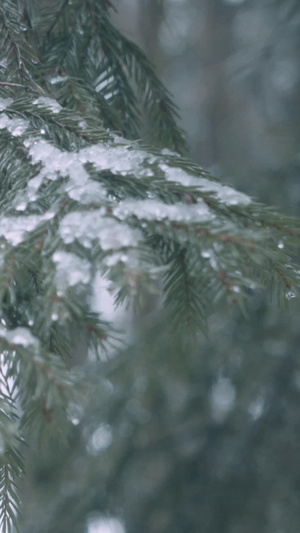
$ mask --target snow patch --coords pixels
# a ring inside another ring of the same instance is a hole
[[[44,215],[32,215],[28,216],[8,217],[0,217],[0,237],[2,236],[9,243],[14,246],[16,246],[21,243],[28,233],[34,231],[38,226],[38,225],[47,220],[53,218],[54,213],[48,212]]]
[[[61,111],[62,107],[57,101],[51,98],[47,97],[39,97],[39,98],[33,101],[33,104],[37,106],[39,108],[45,108],[45,107],[51,110],[54,114],[58,114]]]
[[[0,98],[0,111],[2,111],[8,107],[13,103],[13,99],[11,98]]]
[[[103,216],[103,209],[85,212],[70,213],[64,217],[60,224],[60,233],[65,243],[69,244],[77,240],[85,247],[91,247],[94,241],[98,242],[102,250],[106,251],[111,250],[117,250],[123,247],[135,246],[141,238],[141,233],[137,230],[132,228],[109,217]]]
[[[140,219],[152,221],[167,220],[181,222],[201,222],[213,219],[215,216],[210,210],[203,200],[200,199],[196,204],[179,204],[168,205],[158,200],[147,199],[149,200],[126,200],[121,202],[113,209],[113,213],[122,220],[133,215]]]
[[[94,180],[90,179],[89,175],[84,167],[82,160],[80,160],[80,153],[62,151],[45,140],[42,139],[37,141],[33,139],[26,143],[29,148],[29,153],[33,163],[42,163],[43,167],[38,176],[29,181],[29,186],[36,189],[40,186],[44,179],[55,180],[60,176],[70,178],[65,188],[70,198],[84,204],[102,202],[106,197],[106,191],[102,185]]]
[[[79,153],[79,158],[82,163],[86,163],[89,162],[95,165],[96,168],[100,170],[109,170],[114,173],[127,174],[131,172],[137,174],[143,173],[144,169],[144,161],[150,156],[147,152],[140,150],[134,150],[127,146],[122,145],[120,146],[112,146],[103,143],[81,149]]]
[[[208,178],[192,176],[182,169],[171,167],[165,163],[161,163],[160,167],[163,171],[167,180],[170,181],[175,182],[186,187],[194,187],[201,190],[201,191],[215,194],[218,199],[227,205],[241,205],[245,206],[251,204],[251,198],[245,194],[237,191],[233,188],[222,184],[216,181],[208,179]]]
[[[50,77],[49,80],[52,85],[53,85],[64,82],[69,78],[67,75],[55,75],[57,76]]]
[[[89,262],[85,259],[83,259],[72,253],[61,250],[53,253],[52,259],[56,266],[56,282],[58,290],[64,292],[70,287],[72,287],[80,283],[85,284],[89,283],[91,279],[91,267]]]
[[[0,338],[5,340],[11,345],[16,345],[21,346],[25,348],[33,347],[34,348],[39,348],[39,340],[33,336],[29,329],[22,327],[15,328],[14,330],[7,330],[0,326]]]
[[[6,114],[4,114],[0,116],[0,129],[6,129],[14,136],[21,136],[26,130],[29,124],[26,120],[19,118],[12,118],[14,119],[9,118]]]

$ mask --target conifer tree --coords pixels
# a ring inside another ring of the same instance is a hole
[[[38,442],[40,451],[51,441],[74,440],[74,427],[78,422],[84,435],[85,412],[93,422],[86,431],[97,425],[96,413],[100,403],[109,423],[115,426],[115,443],[108,468],[116,470],[110,481],[112,494],[131,452],[117,443],[131,428],[122,429],[120,421],[114,419],[118,403],[125,404],[132,386],[143,389],[142,366],[154,388],[161,365],[177,375],[185,358],[191,363],[188,372],[193,372],[199,337],[211,308],[223,299],[230,307],[240,305],[253,292],[266,287],[283,302],[295,295],[299,286],[299,271],[292,261],[298,250],[300,230],[299,222],[280,214],[217,180],[190,160],[184,135],[177,123],[177,110],[169,93],[156,76],[154,68],[136,45],[119,33],[110,21],[110,12],[114,7],[110,0],[54,0],[50,3],[37,0],[2,0],[0,7],[0,194],[1,400],[0,453],[0,528],[5,533],[17,526],[21,503],[19,488],[26,485],[26,443]],[[107,322],[93,307],[92,295],[96,273],[106,277],[117,304],[123,303],[144,314],[153,295],[157,301],[147,320],[137,319],[138,328],[126,348],[121,345],[114,325]],[[58,507],[59,526],[51,520],[51,509],[40,523],[43,531],[76,531],[84,531],[84,526],[76,517],[93,509],[93,470],[76,480],[78,493],[90,492],[88,506],[76,493],[79,503],[71,527],[66,514]],[[108,376],[112,373],[121,386],[111,402]],[[141,531],[143,526],[128,515],[128,531]],[[130,413],[143,419],[143,412],[133,402]],[[108,497],[102,496],[103,510],[114,508]],[[106,467],[102,463],[96,474],[107,481]],[[137,449],[147,436],[143,429],[137,436]],[[78,440],[76,451],[82,451],[84,440]],[[105,350],[111,355],[105,364],[102,354]],[[160,531],[158,526],[149,526],[147,531]],[[166,424],[158,415],[157,426]],[[67,463],[68,450],[62,459]]]

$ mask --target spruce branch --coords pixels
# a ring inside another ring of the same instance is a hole
[[[12,396],[8,382],[2,366],[0,383],[1,387],[0,400],[0,499],[0,527],[3,532],[8,533],[12,531],[12,524],[18,532],[18,520],[21,504],[19,484],[23,477],[24,471],[23,457],[20,451],[20,447],[22,440],[18,435],[19,430],[18,425],[18,418],[16,414],[15,402]],[[3,355],[1,362],[3,366]]]
[[[177,109],[145,56],[113,27],[108,16],[109,1],[75,0],[73,4],[63,1],[55,2],[54,10],[40,17],[42,7],[35,1],[28,16],[30,30],[21,35],[18,26],[24,19],[13,2],[5,1],[0,8],[1,56],[8,62],[8,73],[0,82],[0,298],[1,320],[0,339],[3,361],[0,385],[9,391],[0,397],[0,453],[2,437],[4,445],[0,470],[0,518],[3,530],[8,531],[16,520],[19,502],[15,487],[24,471],[19,446],[29,426],[38,437],[52,428],[59,434],[67,433],[69,405],[78,400],[79,377],[72,369],[80,340],[85,339],[80,361],[84,364],[92,350],[101,359],[102,350],[115,342],[115,328],[95,311],[91,302],[96,272],[108,279],[119,303],[128,301],[143,308],[150,294],[158,299],[157,313],[161,313],[162,301],[173,328],[184,340],[201,329],[208,315],[208,308],[223,294],[230,302],[239,301],[258,287],[271,287],[283,301],[300,288],[299,268],[292,261],[299,248],[300,226],[294,219],[281,215],[222,183],[181,155],[187,152],[184,137],[176,122]],[[150,120],[150,128],[162,149],[146,146],[134,140],[140,136],[140,110]],[[21,413],[16,416],[15,399],[20,403]],[[13,380],[13,391],[8,388],[9,378]]]

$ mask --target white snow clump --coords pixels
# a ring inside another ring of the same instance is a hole
[[[49,109],[55,114],[57,114],[61,111],[62,107],[57,101],[51,98],[47,97],[40,97],[33,101],[33,104],[40,108],[41,108],[45,107]]]
[[[91,276],[91,267],[89,262],[85,259],[83,259],[72,253],[60,250],[53,254],[52,258],[56,266],[56,282],[58,290],[64,292],[69,288],[81,283],[86,284],[90,282]]]
[[[6,340],[8,344],[13,345],[17,345],[22,346],[26,348],[32,347],[37,349],[39,346],[39,340],[33,336],[29,329],[23,327],[19,327],[12,330],[7,330],[1,326],[0,329],[0,339]]]

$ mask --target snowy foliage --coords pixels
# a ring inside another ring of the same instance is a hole
[[[79,363],[84,363],[89,352],[96,354],[114,338],[114,328],[94,312],[91,295],[96,272],[110,281],[117,300],[144,307],[150,294],[158,294],[169,319],[170,326],[190,338],[203,327],[210,303],[225,295],[230,304],[240,302],[255,287],[276,287],[281,300],[299,287],[299,272],[292,264],[291,257],[299,242],[299,224],[253,201],[247,196],[215,179],[187,158],[184,138],[175,121],[176,109],[143,54],[112,27],[107,12],[110,2],[55,2],[54,13],[48,14],[35,2],[31,13],[23,12],[20,1],[4,1],[0,7],[0,19],[3,45],[0,56],[9,63],[0,90],[0,169],[2,184],[0,195],[0,268],[1,328],[0,333],[5,379],[12,378],[14,386],[2,406],[2,415],[13,422],[14,430],[8,433],[6,423],[0,430],[0,452],[5,455],[2,477],[8,467],[17,478],[24,468],[19,463],[18,447],[29,427],[38,437],[48,432],[68,432],[68,407],[79,398],[80,378],[72,369],[72,356],[83,337],[86,343]],[[139,136],[139,105],[152,117],[157,135],[147,146],[132,139]],[[11,507],[0,510],[3,531],[8,531],[17,507],[13,491],[3,482],[0,486],[0,502],[10,497]],[[217,384],[212,394],[212,408],[217,412],[221,397],[227,397],[226,415],[233,397],[229,384]],[[74,49],[85,46],[84,35],[89,36],[84,73],[74,64]],[[62,16],[67,16],[70,38],[68,42],[61,38],[65,27]],[[137,85],[137,94],[132,92],[132,77]],[[113,51],[112,34],[120,56]],[[90,36],[90,22],[95,28],[95,35]],[[19,36],[19,27],[26,27],[23,36]],[[42,46],[37,34],[47,40]],[[156,314],[164,312],[160,304]],[[16,400],[18,404],[17,416],[14,406]]]

